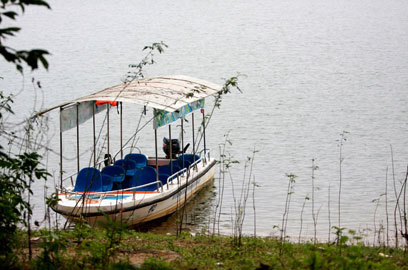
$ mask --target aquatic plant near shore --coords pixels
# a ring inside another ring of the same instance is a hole
[[[342,182],[342,165],[344,160],[343,153],[343,148],[344,144],[347,140],[347,139],[346,135],[350,132],[346,131],[343,131],[340,135],[340,139],[338,140],[339,144],[338,143],[339,149],[339,181],[338,202],[338,225],[336,230],[336,234],[340,233],[341,234],[343,230],[341,228],[341,202]],[[339,242],[343,238],[339,234],[336,239],[337,239],[337,244],[342,244]]]
[[[291,173],[290,174],[286,174],[287,179],[288,177],[288,182],[286,196],[284,212],[282,218],[282,222],[280,230],[281,234],[280,235],[280,242],[283,243],[286,238],[286,230],[288,221],[290,206],[292,194],[294,193],[294,186],[296,182],[295,179],[297,176]]]
[[[315,171],[319,169],[320,168],[316,165],[315,164],[315,158],[313,158],[312,161],[312,174],[311,178],[312,182],[312,215],[314,230],[314,236],[313,240],[316,245],[317,239],[317,218],[318,214],[315,213],[314,204],[315,206]]]
[[[402,220],[401,225],[400,234],[406,242],[404,250],[407,251],[408,249],[408,223],[406,207],[406,190],[408,178],[408,165],[407,167],[405,177],[405,178],[402,183],[400,190],[398,194],[396,205],[394,209],[394,216],[398,205],[402,195],[402,205],[403,203],[402,210],[402,214],[400,211],[400,220]]]
[[[328,208],[328,239],[327,243],[329,243],[331,242],[330,238],[331,234],[331,227],[332,229],[331,222],[331,204],[330,206],[331,198],[331,191],[330,189],[331,187],[329,182],[328,191],[328,200],[327,204]]]
[[[386,195],[384,194],[380,194],[380,196],[372,201],[374,204],[375,202],[375,208],[373,218],[374,229],[373,240],[373,245],[375,245],[377,233],[378,233],[378,239],[380,240],[381,231],[381,229],[380,228],[377,232],[376,223],[376,216],[378,207],[382,196]],[[379,242],[378,240],[379,244],[380,244],[380,241]]]
[[[307,200],[310,200],[309,196],[307,194],[306,197],[304,199],[301,211],[300,218],[300,230],[299,232],[298,243],[302,242],[301,241],[301,237],[303,226],[303,214],[305,206]]]
[[[389,222],[388,205],[388,165],[386,168],[385,185],[385,204],[386,222],[386,245],[389,246]]]
[[[256,236],[256,218],[255,195],[255,188],[258,186],[255,182],[253,171],[255,155],[258,151],[254,148],[251,157],[248,156],[245,162],[239,197],[239,200],[236,193],[235,181],[231,173],[232,166],[241,163],[237,160],[235,160],[228,150],[227,146],[232,144],[229,138],[229,132],[224,135],[224,141],[220,146],[220,155],[218,163],[220,167],[219,174],[219,190],[217,201],[215,205],[212,234],[215,235],[215,225],[218,224],[217,231],[219,235],[219,224],[221,213],[225,186],[224,185],[226,177],[229,177],[231,182],[231,188],[234,206],[231,216],[232,232],[235,245],[241,245],[241,240],[243,236],[243,226],[246,214],[247,201],[252,187],[252,193],[254,216],[254,236]]]
[[[232,145],[232,143],[229,138],[229,130],[224,136],[224,141],[219,147],[219,158],[218,162],[219,166],[219,178],[218,176],[219,184],[219,190],[217,198],[217,202],[215,206],[212,233],[215,234],[215,226],[217,223],[217,234],[220,235],[219,224],[219,220],[220,222],[224,194],[226,170],[230,168],[234,163],[239,163],[238,161],[232,160],[231,156],[227,157],[226,148],[227,150],[227,144]]]

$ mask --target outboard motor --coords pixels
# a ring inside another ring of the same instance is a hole
[[[180,143],[178,139],[172,139],[172,159],[177,159],[177,156],[180,152]],[[164,137],[163,140],[163,150],[166,155],[166,158],[169,159],[170,157],[170,141],[168,138]]]
[[[172,159],[177,159],[177,155],[184,153],[186,151],[190,144],[188,143],[182,151],[181,148],[180,143],[178,139],[172,139]],[[163,150],[166,155],[166,158],[169,159],[170,157],[170,141],[168,138],[164,137],[163,140]]]
[[[108,166],[113,164],[112,156],[109,154],[105,154],[104,157],[104,165],[107,166]]]

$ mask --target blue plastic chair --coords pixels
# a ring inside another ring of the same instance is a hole
[[[174,173],[180,170],[181,169],[179,164],[178,160],[172,160],[171,163],[170,163],[166,166],[170,166],[168,167],[172,166],[173,168],[173,173]]]
[[[103,187],[102,178],[100,171],[98,169],[91,167],[87,167],[82,169],[81,169],[77,176],[75,186],[73,191],[76,192],[101,192],[103,191]]]
[[[107,166],[102,169],[102,174],[105,174],[111,176],[113,182],[123,182],[125,178],[126,173],[123,167],[116,165],[112,165],[114,166]]]
[[[178,163],[181,168],[187,168],[196,161],[200,159],[200,156],[192,154],[184,154],[178,157]],[[184,158],[184,165],[183,162],[183,156]]]
[[[122,184],[125,179],[126,175],[126,173],[122,166],[112,165],[114,166],[107,166],[102,169],[102,175],[109,175],[112,179],[112,186],[110,190],[117,190],[122,189]]]
[[[173,166],[170,165],[170,164],[162,166],[161,165],[158,169],[159,175],[164,174],[168,175],[169,176],[174,174],[181,169],[179,168],[178,164],[178,161],[176,160],[174,161],[173,162]]]
[[[159,173],[159,180],[163,183],[161,184],[165,185],[167,184],[167,180],[170,175],[162,173]]]
[[[137,170],[137,166],[135,161],[131,160],[127,159],[129,160],[119,160],[115,161],[114,165],[122,167],[125,171],[126,176],[134,176]]]
[[[102,191],[106,192],[107,191],[112,191],[113,185],[112,177],[108,175],[104,174],[101,174],[102,182]]]
[[[135,174],[133,175],[127,175],[125,176],[125,180],[118,185],[117,188],[120,189],[126,189],[130,188],[135,187],[135,181],[132,179],[138,174],[138,170],[141,170],[136,168]]]
[[[147,157],[143,154],[134,153],[130,153],[125,156],[125,160],[132,160],[136,162],[136,167],[139,168],[146,167],[147,165]]]
[[[129,183],[130,187],[134,187],[146,184],[155,182],[157,174],[155,169],[151,167],[147,166],[137,170],[137,172],[133,177]],[[152,191],[157,189],[157,184],[151,184],[151,185],[135,189],[138,191]]]

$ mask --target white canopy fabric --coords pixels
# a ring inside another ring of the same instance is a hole
[[[174,76],[161,76],[137,80],[111,87],[90,95],[71,101],[74,103],[78,103],[86,101],[100,100],[107,101],[118,101],[122,102],[135,103],[153,108],[170,112],[176,111],[186,105],[215,94],[222,90],[222,86],[199,79],[186,76],[176,75]]]

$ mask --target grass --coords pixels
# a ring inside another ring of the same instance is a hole
[[[300,244],[281,242],[275,238],[263,238],[243,237],[240,247],[234,243],[233,237],[204,235],[191,236],[187,233],[183,233],[179,236],[147,233],[140,233],[125,229],[121,231],[113,245],[107,230],[84,227],[70,231],[54,231],[50,233],[46,230],[36,231],[33,240],[33,259],[29,262],[26,242],[23,238],[14,253],[15,261],[8,267],[2,259],[1,268],[18,269],[164,269],[408,269],[408,258],[403,250],[386,247],[371,247],[365,246],[361,243],[339,246],[335,245],[306,243]],[[22,233],[21,238],[27,235]]]

